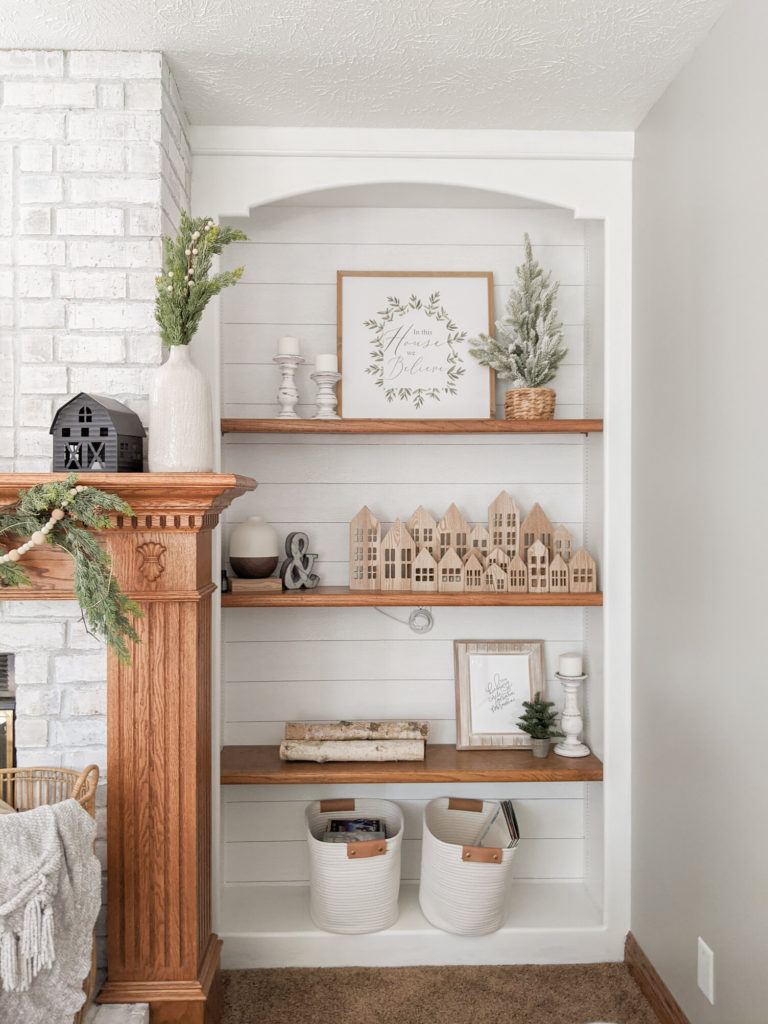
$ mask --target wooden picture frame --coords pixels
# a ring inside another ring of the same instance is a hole
[[[459,750],[487,747],[506,749],[530,747],[530,737],[521,731],[516,723],[523,713],[522,700],[531,701],[537,691],[545,698],[545,682],[542,640],[506,640],[488,641],[456,640],[454,644],[457,738],[455,747]]]
[[[369,419],[493,419],[495,415],[495,374],[468,353],[468,343],[480,334],[493,332],[493,276],[491,272],[373,271],[337,271],[337,342],[339,371],[343,374],[338,386],[338,410],[343,417]]]

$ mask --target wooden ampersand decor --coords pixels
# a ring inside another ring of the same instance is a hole
[[[309,589],[315,588],[319,582],[319,576],[310,572],[317,558],[316,554],[308,553],[308,535],[301,532],[293,532],[288,535],[285,543],[286,559],[281,565],[279,573],[285,588],[291,590],[304,588]]]

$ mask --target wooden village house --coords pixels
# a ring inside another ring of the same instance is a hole
[[[481,592],[484,588],[484,567],[480,557],[476,553],[471,548],[464,562],[464,589],[468,592]]]
[[[437,521],[420,505],[407,522],[406,527],[417,547],[418,551],[425,549],[434,555],[437,542]]]
[[[484,566],[490,549],[490,539],[488,530],[482,525],[478,523],[471,531],[469,535],[469,542],[468,555],[474,551]]]
[[[376,590],[380,588],[379,571],[379,558],[381,534],[380,522],[366,505],[350,522],[350,590]]]
[[[413,563],[412,584],[412,591],[418,591],[433,592],[437,590],[437,563],[428,548],[424,547],[416,555]]]
[[[549,553],[547,548],[541,540],[537,539],[529,546],[527,554],[528,584],[529,592],[544,593],[549,592]]]
[[[494,547],[489,553],[487,559],[487,564],[495,563],[506,572],[508,569],[510,560],[506,551],[499,547]]]
[[[502,491],[490,505],[488,511],[489,547],[501,547],[511,558],[518,550],[520,523],[520,510],[514,500],[506,491]]]
[[[527,562],[528,550],[537,539],[546,547],[550,559],[553,553],[552,548],[553,525],[542,509],[539,503],[535,503],[531,511],[524,521],[521,529],[523,537],[522,548],[522,556]]]
[[[412,569],[416,551],[416,545],[410,534],[401,521],[397,519],[381,541],[380,552],[381,589],[385,591],[406,591],[411,590],[412,582]]]
[[[569,570],[568,565],[562,556],[558,552],[555,556],[549,566],[549,589],[550,593],[569,593]]]
[[[584,548],[580,548],[573,557],[569,565],[570,577],[570,593],[592,593],[597,591],[597,574],[595,560],[588,554]]]
[[[398,518],[382,538],[380,522],[366,505],[350,523],[350,589],[391,592],[403,591],[432,592],[589,593],[597,590],[597,574],[595,560],[582,548],[571,557],[573,541],[570,531],[562,524],[555,529],[539,504],[535,504],[522,524],[519,507],[507,492],[501,492],[488,507],[488,529],[480,523],[471,528],[455,504],[451,504],[439,523],[420,505],[404,525]]]
[[[452,547],[460,559],[464,558],[468,549],[468,539],[470,531],[468,523],[456,506],[452,503],[438,524],[440,560]]]
[[[453,547],[449,547],[438,564],[438,591],[443,592],[462,592],[464,588],[464,563]]]
[[[561,525],[555,529],[553,536],[553,556],[559,555],[563,558],[565,562],[569,562],[572,556],[572,536],[569,530],[565,526]]]
[[[513,593],[523,593],[528,591],[528,575],[527,566],[519,554],[515,554],[510,561],[508,570],[509,584],[509,591]]]
[[[500,566],[495,562],[490,562],[485,570],[484,575],[485,589],[488,591],[507,592],[509,588],[509,580],[508,573]]]

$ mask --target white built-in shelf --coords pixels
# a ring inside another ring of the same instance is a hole
[[[455,964],[501,964],[530,962],[532,948],[551,947],[551,956],[538,962],[557,962],[556,950],[577,931],[582,962],[606,960],[605,934],[601,914],[582,881],[514,881],[510,887],[508,916],[501,930],[486,936],[464,937],[440,931],[425,920],[418,903],[418,883],[406,882],[401,885],[398,920],[389,930],[363,935],[336,935],[316,928],[309,914],[309,888],[304,885],[226,885],[222,891],[220,934],[224,941],[223,964],[224,969],[265,968],[292,966],[353,966]]]

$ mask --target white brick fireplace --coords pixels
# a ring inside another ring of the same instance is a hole
[[[0,472],[51,471],[51,439],[48,431],[55,409],[80,389],[105,394],[125,402],[146,421],[149,379],[163,355],[154,319],[154,278],[161,266],[161,233],[173,233],[181,208],[189,208],[190,160],[187,123],[173,77],[160,52],[30,51],[0,51],[0,188],[4,201],[0,209]],[[95,762],[106,771],[106,657],[102,644],[86,634],[75,602],[0,602],[0,650],[15,651],[18,764],[82,766]],[[104,859],[104,814],[102,785],[98,850]]]

